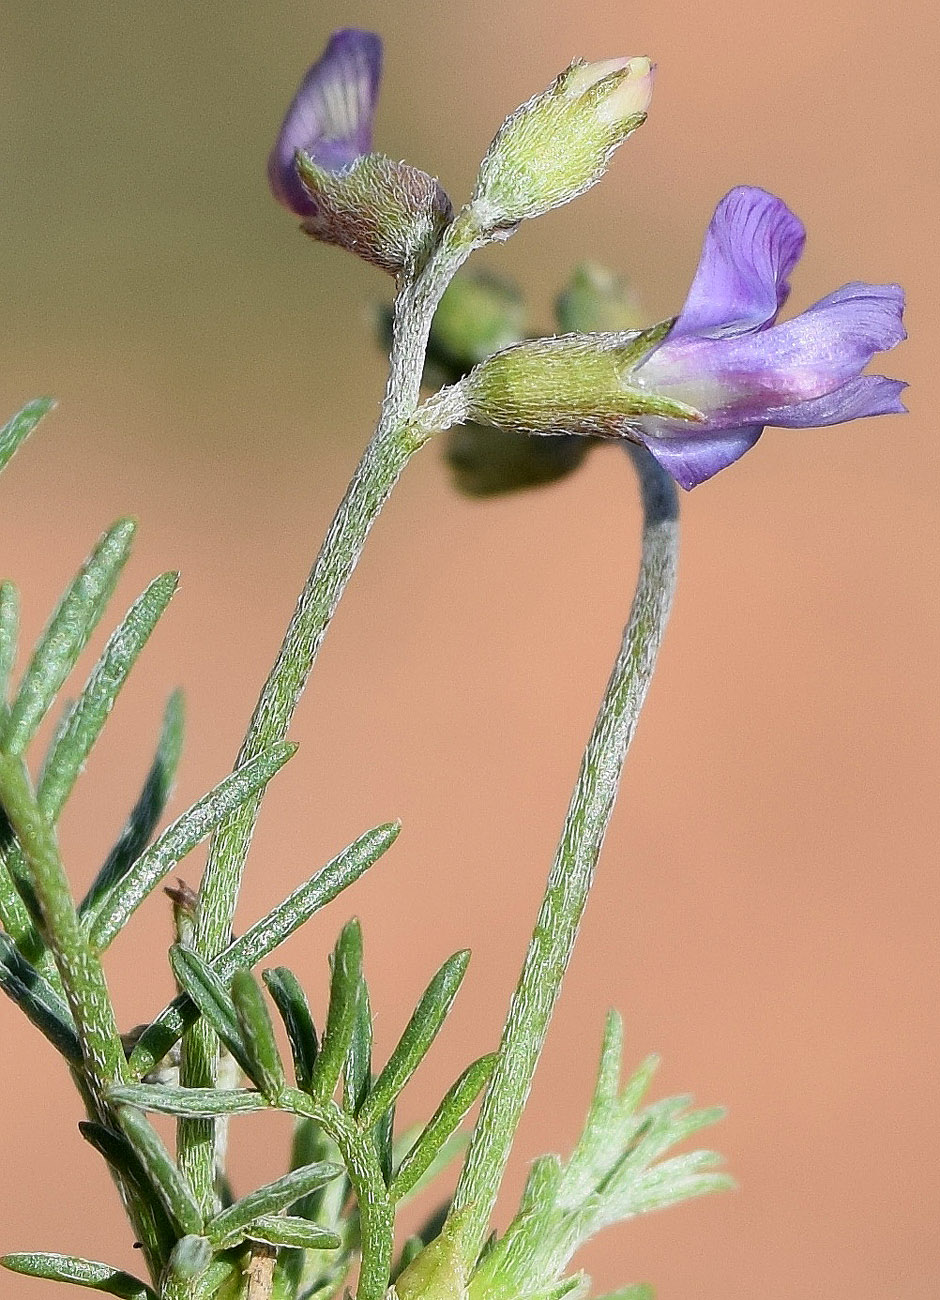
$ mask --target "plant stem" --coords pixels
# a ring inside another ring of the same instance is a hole
[[[522,971],[511,1000],[496,1066],[487,1087],[455,1194],[451,1216],[462,1210],[459,1225],[460,1251],[468,1268],[474,1263],[485,1238],[505,1168],[560,988],[572,953],[619,786],[623,766],[648,689],[671,606],[676,580],[678,545],[678,506],[674,485],[645,449],[627,444],[639,476],[644,515],[642,553],[638,584],[622,643],[583,759]]]
[[[481,238],[467,213],[460,214],[444,232],[438,246],[417,278],[401,284],[395,300],[390,370],[378,425],[336,514],[299,599],[274,664],[260,696],[236,762],[236,768],[284,737],[327,629],[372,526],[411,456],[427,441],[430,434],[410,423],[419,399],[427,341],[434,312],[448,283]],[[194,940],[195,951],[210,961],[229,943],[242,873],[260,806],[260,794],[220,827],[213,839],[201,888]],[[179,1129],[179,1159],[205,1212],[214,1207],[213,1120],[182,1120]],[[185,1036],[181,1080],[189,1086],[210,1086],[216,1078],[218,1049],[214,1032],[200,1020]]]

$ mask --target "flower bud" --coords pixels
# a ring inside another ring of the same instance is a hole
[[[523,342],[495,354],[479,365],[459,384],[467,418],[502,428],[538,434],[575,434],[632,437],[632,424],[642,416],[655,415],[694,423],[703,417],[694,408],[629,384],[633,368],[661,341],[673,323],[668,321],[647,331],[566,335]]]
[[[648,58],[621,58],[592,63],[576,61],[544,91],[519,108],[502,125],[483,160],[472,206],[483,231],[511,233],[521,219],[536,216],[572,199],[597,182],[605,172],[614,151],[645,119],[652,94],[653,66]]]
[[[506,281],[485,273],[459,274],[447,288],[435,313],[429,341],[428,358],[452,381],[459,378],[487,356],[519,340],[525,333],[525,305],[517,288]]]
[[[488,427],[475,423],[467,423],[454,428],[447,436],[445,455],[455,488],[469,497],[484,498],[551,484],[570,474],[581,464],[592,444],[589,438],[567,437],[538,438],[517,430]]]
[[[295,160],[296,173],[313,206],[313,212],[302,221],[301,228],[314,239],[343,247],[375,265],[394,274],[421,264],[452,215],[450,202],[437,181],[419,169],[378,154],[364,154],[339,173],[320,166],[312,157],[300,152]]]
[[[606,269],[593,263],[582,263],[574,271],[568,284],[556,300],[556,314],[562,333],[614,332],[640,329],[648,317],[643,312],[635,295],[624,281]]]

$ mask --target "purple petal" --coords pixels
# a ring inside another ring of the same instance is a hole
[[[289,108],[268,162],[268,177],[276,198],[300,217],[310,217],[317,208],[297,177],[293,161],[298,150],[306,152],[322,167],[333,172],[349,165],[359,156],[371,151],[373,118],[381,74],[382,47],[380,38],[374,33],[357,29],[344,29],[333,33],[322,56],[307,72]]]
[[[688,490],[705,481],[744,455],[758,440],[763,430],[763,425],[752,425],[725,431],[716,435],[690,435],[670,437],[656,437],[640,433],[639,437],[654,457],[681,487]]]
[[[718,339],[760,329],[773,321],[789,293],[788,277],[800,258],[806,237],[803,225],[779,198],[759,188],[741,186],[730,191],[718,204],[706,234],[699,264],[685,304],[670,335],[671,339],[695,335]]]
[[[766,412],[766,423],[781,427],[820,427],[874,415],[906,413],[906,408],[899,397],[907,386],[905,382],[891,379],[878,375],[862,375],[822,397],[780,408],[770,409]]]

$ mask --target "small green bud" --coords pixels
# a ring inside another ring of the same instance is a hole
[[[601,179],[616,148],[645,121],[652,93],[653,66],[649,58],[620,58],[592,63],[575,61],[545,90],[517,109],[500,128],[482,163],[472,208],[479,227],[489,235],[510,234],[521,220],[541,214],[572,199]]]
[[[592,445],[590,439],[574,437],[539,438],[517,430],[486,427],[474,422],[456,427],[448,434],[445,453],[454,484],[465,495],[476,498],[485,498],[553,483],[573,472],[581,463]]]
[[[562,333],[614,332],[640,329],[647,317],[643,312],[635,295],[621,278],[597,264],[585,262],[576,267],[568,284],[556,299],[556,314]]]
[[[297,175],[315,210],[303,220],[301,228],[314,239],[343,247],[379,267],[394,274],[421,267],[453,213],[449,200],[436,180],[419,169],[378,154],[361,154],[350,166],[338,171],[322,167],[309,155],[299,151],[295,161]]]
[[[519,343],[486,359],[456,386],[462,397],[465,418],[501,428],[539,434],[566,434],[628,436],[632,419],[650,414],[699,423],[704,417],[692,407],[656,395],[630,382],[633,369],[670,330],[671,320],[644,331],[564,335]]]
[[[458,1214],[451,1223],[445,1226],[441,1234],[427,1245],[400,1273],[389,1293],[399,1300],[462,1300],[466,1295],[467,1269],[458,1249],[458,1242],[462,1219]]]
[[[516,286],[498,278],[484,273],[457,275],[444,293],[433,321],[429,343],[429,358],[452,380],[460,377],[489,355],[521,339],[525,332],[525,304]]]

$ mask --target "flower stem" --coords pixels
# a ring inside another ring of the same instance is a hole
[[[678,548],[678,504],[673,483],[644,448],[627,445],[638,472],[644,513],[642,553],[638,584],[619,653],[586,748],[534,930],[508,1013],[495,1069],[487,1087],[454,1198],[452,1217],[459,1211],[460,1250],[466,1265],[472,1267],[483,1243],[510,1151],[582,918],[620,782],[623,767],[652,676],[675,590]]]
[[[240,766],[277,741],[284,738],[327,629],[373,525],[410,458],[431,436],[411,421],[418,404],[427,341],[434,312],[449,281],[480,239],[467,213],[460,214],[446,230],[423,271],[399,287],[395,302],[389,377],[378,425],[336,514],[300,596],[274,664],[261,693],[236,762]],[[202,884],[194,938],[194,950],[210,961],[228,944],[242,875],[260,804],[260,794],[222,825],[213,838]],[[213,1119],[180,1121],[178,1145],[180,1164],[189,1177],[197,1198],[208,1213],[214,1205]],[[182,1081],[189,1086],[211,1086],[216,1077],[218,1050],[214,1032],[199,1021],[184,1038]]]

